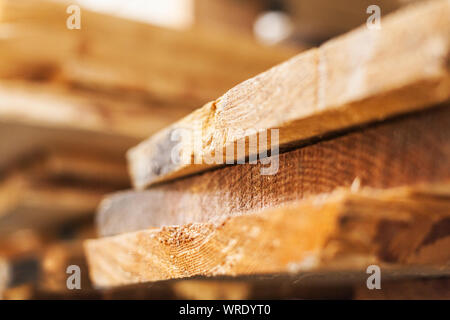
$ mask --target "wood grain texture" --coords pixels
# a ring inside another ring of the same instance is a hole
[[[195,276],[229,276],[322,270],[364,270],[370,264],[398,264],[405,267],[419,265],[433,265],[443,267],[448,265],[450,257],[447,249],[450,243],[448,223],[450,217],[449,184],[441,184],[409,188],[378,190],[367,189],[354,192],[343,190],[267,210],[257,214],[227,218],[214,222],[157,228],[100,239],[85,241],[85,248],[92,281],[95,285],[104,287]]]
[[[67,287],[66,281],[69,275],[66,272],[67,268],[72,265],[80,267],[81,273],[80,284],[82,290],[88,292],[93,290],[88,274],[88,269],[81,240],[72,240],[70,241],[62,241],[56,242],[46,247],[40,259],[41,273],[39,276],[38,283],[39,290],[45,291],[45,292],[63,295],[68,295],[72,292]]]
[[[448,104],[430,110],[401,117],[374,125],[328,140],[309,145],[279,155],[279,172],[272,176],[263,176],[259,174],[262,164],[245,164],[226,167],[181,179],[166,184],[156,185],[145,191],[124,191],[107,196],[102,202],[97,213],[97,229],[100,236],[107,236],[167,225],[178,225],[196,222],[206,222],[219,218],[240,215],[280,205],[288,201],[297,200],[316,194],[330,192],[338,187],[349,187],[357,178],[361,186],[384,188],[450,179],[450,109]]]
[[[126,165],[123,158],[115,158],[109,155],[97,154],[94,150],[89,153],[73,148],[64,150],[47,150],[28,157],[28,166],[25,170],[27,174],[32,176],[35,180],[57,182],[64,182],[75,185],[79,185],[83,184],[93,186],[102,186],[108,188],[119,188],[129,185],[129,178],[126,169]]]
[[[161,131],[128,152],[130,170],[135,188],[142,189],[154,183],[184,176],[217,166],[217,164],[208,164],[205,160],[210,155],[233,162],[237,160],[236,154],[225,154],[226,147],[235,148],[238,143],[257,136],[269,129],[279,129],[279,144],[283,146],[359,124],[387,118],[393,115],[425,108],[437,103],[445,101],[450,97],[449,55],[450,47],[450,4],[447,0],[422,3],[405,9],[383,18],[383,28],[377,31],[362,27],[297,56],[231,89],[223,96],[199,109],[173,125]],[[178,128],[198,133],[196,140],[190,135],[183,135],[180,141],[174,143],[172,135]],[[186,160],[178,163],[171,160],[175,145]],[[203,159],[202,163],[194,165],[192,160],[197,156]],[[267,148],[260,146],[259,154]],[[246,130],[255,130],[251,134]]]
[[[20,177],[15,177],[1,185],[0,198],[0,233],[4,234],[12,232],[22,228],[34,228],[38,229],[47,228],[65,222],[92,215],[103,196],[108,190],[96,188],[90,188],[86,186],[70,186],[58,184],[47,184],[41,185]]]
[[[32,230],[28,229],[26,230],[18,230],[15,232],[7,235],[3,234],[0,237],[0,256],[5,259],[8,260],[14,259],[18,257],[28,255],[41,251],[51,237],[50,232],[45,232],[45,234],[40,234]]]
[[[0,149],[2,152],[2,157],[0,157],[0,171],[4,172],[9,170],[15,163],[19,162],[33,154],[45,152],[49,150],[54,150],[58,152],[64,152],[70,149],[83,154],[90,154],[101,155],[105,158],[109,158],[112,163],[116,159],[124,159],[124,155],[127,149],[139,141],[134,138],[113,134],[108,134],[104,132],[99,132],[79,130],[67,127],[59,127],[45,126],[27,123],[22,123],[11,121],[2,121],[0,118]]]

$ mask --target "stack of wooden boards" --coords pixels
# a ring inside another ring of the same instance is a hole
[[[46,252],[57,246],[59,251],[73,252],[79,261],[83,255],[81,244],[84,237],[73,236],[77,228],[69,226],[84,223],[89,227],[96,208],[105,194],[130,187],[124,152],[149,135],[191,112],[195,107],[223,93],[230,87],[292,56],[299,50],[261,46],[244,37],[214,35],[204,31],[178,31],[162,29],[146,24],[122,19],[81,9],[81,29],[68,29],[66,22],[70,15],[66,10],[74,1],[30,0],[0,0],[0,152],[0,259],[11,266],[16,266],[32,252],[34,261],[41,266],[47,265]],[[31,229],[38,239],[44,234],[47,239],[41,247],[31,249],[25,253],[8,245],[22,229]],[[49,282],[60,281],[59,288],[65,288],[65,266],[59,265],[61,274]],[[38,277],[45,277],[45,273],[39,272]]]
[[[91,278],[95,285],[104,288],[198,276],[211,277],[238,277],[298,275],[320,272],[330,276],[338,271],[344,277],[352,272],[365,273],[368,265],[380,265],[384,275],[399,279],[408,276],[448,276],[450,257],[450,22],[450,0],[435,0],[409,6],[382,19],[382,30],[372,30],[364,26],[299,55],[234,87],[221,97],[157,133],[128,152],[128,164],[135,190],[116,193],[104,199],[97,215],[98,231],[102,238],[84,242]],[[262,155],[269,144],[257,139],[278,128],[280,154]],[[179,130],[191,130],[199,133],[196,141],[183,137],[174,145],[173,134]],[[279,161],[275,175],[261,175],[261,169],[268,166],[268,158],[272,164]],[[173,162],[174,146],[190,162]],[[196,158],[204,159],[212,155],[222,164],[208,162],[194,163]],[[243,142],[248,146],[239,158],[233,151]],[[259,140],[257,154],[247,144]],[[237,164],[257,157],[258,163]]]

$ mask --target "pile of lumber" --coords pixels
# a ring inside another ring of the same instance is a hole
[[[252,20],[264,7],[256,1],[231,6],[225,2],[198,1],[196,8],[205,19],[190,30],[170,30],[83,9],[81,29],[67,29],[67,8],[72,2],[61,0],[0,0],[0,225],[0,299],[156,299],[164,298],[199,299],[334,298],[357,299],[427,298],[449,299],[450,273],[450,4],[448,0],[413,1],[388,16],[384,14],[401,6],[400,1],[380,1],[383,11],[381,30],[371,30],[364,25],[302,53],[300,48],[265,47],[255,43],[248,36],[216,32],[226,25],[235,24],[236,30],[250,30]],[[364,10],[355,9],[364,19],[347,20],[348,25],[330,19],[313,34],[307,28],[325,20],[314,15],[337,9],[327,0],[308,5],[311,14],[304,10],[304,1],[283,1],[297,24],[297,36],[314,43],[365,21]],[[381,290],[369,290],[366,284],[368,266],[381,267]],[[76,265],[81,271],[81,290],[69,290],[67,267]],[[242,18],[224,12],[247,6]],[[225,16],[221,22],[213,13]]]
[[[86,238],[93,238],[93,216],[102,198],[107,194],[131,187],[124,153],[141,140],[186,115],[200,105],[223,93],[229,88],[293,56],[299,49],[263,46],[246,37],[223,35],[202,30],[175,31],[82,9],[81,29],[67,29],[66,22],[70,15],[66,10],[74,1],[52,0],[0,0],[0,150],[2,154],[0,161],[0,292],[7,298],[27,298],[76,294],[66,289],[66,269],[69,264],[83,265],[83,288],[88,288],[87,297],[100,297],[90,284],[82,243]],[[80,234],[79,229],[91,230]]]
[[[109,195],[102,202],[96,215],[99,238],[84,242],[91,280],[96,287],[111,289],[150,283],[156,292],[172,286],[184,292],[210,292],[212,297],[252,298],[256,287],[277,295],[271,288],[288,288],[276,297],[312,297],[314,290],[309,290],[309,295],[294,285],[301,278],[319,274],[329,288],[341,280],[342,295],[359,298],[442,297],[448,287],[450,255],[450,35],[450,1],[436,0],[413,4],[382,19],[382,30],[369,30],[365,25],[294,57],[232,88],[223,95],[153,135],[127,152],[127,159],[134,189]],[[366,270],[369,265],[380,265],[387,290],[373,293],[365,286]],[[238,296],[225,294],[230,286]],[[174,153],[184,160],[174,162]],[[262,174],[270,166],[273,174]],[[245,152],[238,151],[243,144]]]

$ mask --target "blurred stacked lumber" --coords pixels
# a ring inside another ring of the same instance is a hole
[[[66,26],[68,1],[1,0],[0,4],[2,37],[0,41],[0,122],[2,157],[0,168],[4,173],[2,203],[3,212],[29,203],[33,210],[42,206],[46,210],[52,207],[57,210],[92,211],[102,193],[127,187],[123,155],[125,150],[144,137],[188,113],[193,107],[223,92],[231,86],[289,57],[294,51],[280,48],[264,48],[245,38],[233,37],[233,40],[206,33],[178,32],[83,10],[83,24],[80,30],[69,30]],[[55,149],[58,154],[69,151],[73,154],[57,159],[53,154]],[[39,161],[44,161],[47,172],[40,168]],[[91,173],[102,176],[83,177]],[[45,200],[46,195],[58,202]],[[68,170],[68,172],[50,172],[53,170]],[[39,203],[33,200],[39,198]]]
[[[384,276],[393,281],[385,296],[400,297],[402,288],[415,283],[433,296],[445,291],[449,278],[450,253],[450,125],[450,1],[435,0],[412,4],[384,18],[381,30],[369,30],[365,25],[297,56],[232,88],[220,97],[148,138],[128,152],[128,163],[134,189],[107,196],[100,206],[97,217],[98,239],[84,241],[91,280],[95,286],[112,289],[148,283],[157,286],[168,281],[196,277],[213,281],[221,277],[229,279],[264,279],[268,277],[298,277],[318,272],[330,280],[336,273],[355,298],[376,298],[384,295],[367,294],[361,284],[344,280],[349,275],[365,273],[369,264],[381,267]],[[268,166],[275,170],[270,175],[261,175]],[[178,133],[179,140],[173,141],[174,133]],[[245,152],[238,153],[243,144]]]
[[[214,98],[240,82],[265,70],[297,53],[299,49],[263,46],[244,36],[212,33],[208,30],[175,31],[90,11],[81,7],[81,29],[68,29],[66,22],[70,15],[66,10],[74,1],[42,0],[0,0],[0,150],[2,154],[0,162],[0,294],[7,298],[98,298],[103,296],[90,285],[82,242],[95,236],[90,232],[79,234],[81,229],[92,230],[93,224],[92,217],[103,195],[130,187],[124,152],[141,140],[189,113],[196,107]],[[69,291],[66,286],[66,267],[71,264],[81,265],[83,292]]]
[[[2,0],[0,4],[2,33],[0,57],[0,120],[10,123],[56,128],[66,131],[87,131],[95,133],[105,139],[119,139],[127,147],[186,114],[195,107],[217,96],[239,82],[268,68],[292,55],[294,50],[263,47],[245,38],[229,38],[203,32],[182,32],[167,30],[140,23],[91,12],[84,9],[81,30],[69,30],[66,26],[68,2],[60,1]],[[108,144],[102,140],[99,144]]]
[[[31,228],[48,227],[71,219],[89,215],[93,212],[104,194],[128,186],[128,179],[123,159],[107,158],[77,153],[72,149],[70,152],[49,152],[27,156],[25,163],[20,163],[14,168],[9,169],[1,181],[0,194],[0,232],[5,233],[22,228]]]
[[[90,224],[85,221],[79,221],[68,224],[60,224],[59,229],[55,227],[51,230],[46,232],[28,229],[11,232],[0,238],[0,254],[8,265],[8,280],[3,292],[3,298],[7,299],[78,298],[99,298],[100,294],[93,289],[88,275],[86,261],[82,245],[83,240],[94,235]],[[81,271],[80,283],[83,290],[70,290],[67,286],[67,268],[72,265],[77,265]]]

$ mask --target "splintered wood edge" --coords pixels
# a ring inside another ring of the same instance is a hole
[[[197,110],[178,122],[154,135],[128,152],[129,169],[135,188],[142,189],[152,184],[199,172],[217,166],[217,164],[177,164],[172,161],[172,147],[178,144],[182,153],[191,154],[189,158],[193,159],[192,142],[182,137],[180,142],[172,142],[172,134],[176,129],[201,130],[201,141],[200,156],[221,152],[224,159],[227,146],[233,146],[242,139],[254,136],[245,134],[246,129],[254,129],[258,132],[271,129],[279,129],[279,145],[285,145],[363,123],[384,119],[393,115],[429,107],[450,98],[450,75],[448,62],[450,49],[450,2],[437,0],[412,6],[384,18],[382,29],[378,31],[370,30],[364,26],[345,35],[329,41],[320,47],[301,54],[229,90],[225,95]],[[234,154],[230,160],[238,160]]]
[[[193,224],[152,229],[95,240],[88,240],[84,244],[93,283],[100,287],[105,287],[196,276],[230,276],[298,272],[317,270],[352,270],[373,264],[398,264],[406,266],[423,265],[446,265],[450,258],[445,249],[449,246],[448,225],[450,211],[449,184],[443,184],[438,187],[400,188],[385,190],[363,190],[354,193],[342,190],[250,215],[229,218],[213,223]],[[433,194],[432,190],[439,190],[438,194]]]

